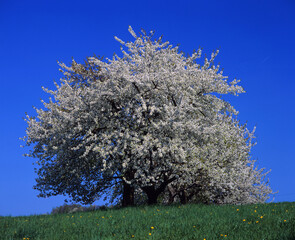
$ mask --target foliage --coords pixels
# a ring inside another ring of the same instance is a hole
[[[91,205],[87,207],[84,207],[78,204],[73,204],[67,205],[69,204],[64,204],[64,205],[57,207],[53,208],[51,212],[51,214],[63,214],[79,212],[90,212],[98,210],[106,210],[107,208],[107,206],[100,206],[98,207],[94,205]]]
[[[69,205],[65,204],[62,206],[53,208],[51,214],[57,214],[70,213],[74,211],[72,210],[76,210],[73,212],[83,211],[83,207],[81,205],[77,204]]]

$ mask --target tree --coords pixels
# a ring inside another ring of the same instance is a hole
[[[37,144],[27,156],[39,158],[38,164],[42,166],[39,170],[36,188],[41,191],[40,197],[62,194],[69,194],[73,199],[87,204],[96,201],[104,191],[114,188],[113,197],[123,192],[123,206],[133,205],[136,194],[140,191],[144,192],[148,199],[148,204],[154,204],[170,183],[177,183],[184,187],[184,181],[189,185],[199,177],[205,183],[205,175],[211,180],[210,184],[222,191],[227,191],[227,185],[222,184],[222,178],[225,177],[224,168],[218,168],[219,164],[235,165],[235,160],[239,157],[235,151],[230,159],[224,153],[217,162],[215,145],[211,144],[220,132],[228,131],[229,125],[222,125],[221,112],[230,112],[238,114],[230,104],[212,95],[214,92],[222,94],[231,93],[235,95],[244,92],[242,87],[236,85],[239,81],[234,81],[227,85],[227,79],[213,62],[218,52],[212,53],[210,61],[206,58],[202,67],[194,61],[202,56],[200,49],[187,58],[178,52],[178,47],[173,48],[168,42],[162,43],[160,38],[152,43],[153,31],[149,36],[144,32],[139,38],[129,26],[129,31],[136,41],[126,43],[116,37],[114,38],[128,48],[129,54],[122,49],[123,58],[116,55],[107,63],[95,57],[88,58],[89,69],[73,61],[71,68],[61,64],[67,79],[63,79],[61,86],[56,84],[57,91],[42,89],[54,96],[57,102],[42,103],[49,111],[37,110],[39,122],[27,115],[28,129],[25,139],[27,145]],[[78,84],[71,86],[78,78],[74,76],[78,68],[85,81],[80,88]],[[245,169],[236,167],[231,169],[230,179],[242,173]],[[243,145],[237,147],[240,153],[247,154],[247,148]],[[212,191],[206,194],[209,199],[217,195]],[[215,141],[225,149],[227,143]],[[264,190],[260,194],[269,193]],[[243,194],[245,189],[240,190]]]

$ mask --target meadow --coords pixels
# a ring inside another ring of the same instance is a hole
[[[122,208],[111,208],[104,210],[98,210],[90,212],[78,212],[71,214],[63,214],[37,215],[14,217],[0,217],[0,240],[88,240],[133,239],[142,240],[146,239],[161,240],[213,240],[217,239],[246,240],[295,240],[295,202],[282,202],[280,203],[272,203],[241,205],[221,205],[187,204],[185,205],[175,204],[168,206],[163,205],[141,206]]]

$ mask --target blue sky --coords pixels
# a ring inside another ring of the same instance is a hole
[[[273,191],[279,191],[274,202],[295,201],[295,129],[294,125],[295,109],[294,91],[295,87],[294,71],[295,67],[295,2],[291,0],[273,1],[252,0],[248,1],[197,1],[160,1],[156,0],[144,1],[58,1],[16,1],[1,0],[0,5],[0,73],[1,84],[0,105],[1,114],[0,123],[0,167],[0,216],[15,216],[48,213],[54,207],[62,205],[66,197],[37,198],[38,192],[32,189],[37,175],[32,164],[36,159],[23,157],[31,148],[19,148],[25,143],[18,138],[24,136],[27,125],[23,119],[26,111],[31,116],[37,116],[32,106],[43,108],[40,98],[48,102],[50,94],[43,92],[42,86],[55,90],[54,81],[60,82],[61,74],[58,70],[57,60],[69,64],[72,58],[81,63],[89,56],[97,55],[112,58],[114,51],[120,55],[120,44],[114,39],[115,35],[125,41],[134,41],[127,29],[130,24],[137,34],[142,28],[147,31],[154,30],[156,39],[163,34],[163,41],[168,41],[175,46],[180,43],[180,50],[190,54],[201,46],[207,55],[218,48],[220,52],[216,59],[224,70],[224,75],[228,76],[231,82],[234,78],[241,79],[240,84],[247,92],[236,96],[220,96],[231,103],[239,113],[238,118],[241,124],[247,123],[247,128],[252,132],[254,125],[257,145],[252,148],[252,159],[257,160],[255,167],[273,170],[268,176]],[[93,204],[102,205],[106,203],[102,199]]]

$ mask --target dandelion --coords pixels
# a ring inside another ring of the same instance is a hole
[[[101,217],[104,218],[104,216]]]
[[[223,236],[223,234],[220,235]]]
[[[153,225],[151,228],[152,229],[154,229]]]
[[[262,219],[263,217],[264,216],[259,217]]]
[[[286,222],[286,220],[283,221]]]
[[[148,234],[151,235],[151,233]]]
[[[256,221],[257,224],[259,221]]]
[[[132,235],[132,238],[134,238],[134,235]]]
[[[239,209],[236,210],[239,211]]]
[[[195,228],[197,226],[192,226]]]
[[[227,237],[227,235],[224,236]]]
[[[243,221],[246,221],[246,219],[243,219]]]
[[[255,209],[254,212],[257,212]]]

